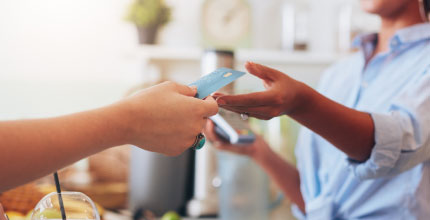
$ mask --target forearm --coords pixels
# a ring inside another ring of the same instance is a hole
[[[42,176],[59,169],[73,162],[110,147],[125,144],[131,144],[143,149],[171,156],[177,156],[189,148],[194,142],[196,137],[201,131],[208,117],[218,113],[218,107],[214,99],[209,97],[204,100],[194,99],[197,89],[171,82],[166,82],[144,90],[110,106],[94,110],[66,116],[47,119],[0,122],[0,192],[10,188]]]
[[[302,212],[305,213],[305,205],[303,197],[301,193],[300,186],[300,178],[298,170],[295,167],[284,160],[278,155],[268,148],[263,155],[262,153],[260,158],[253,158],[266,172],[275,182],[285,195],[287,197],[295,204],[299,207]]]
[[[371,151],[374,145],[374,123],[369,113],[362,112],[346,107],[327,98],[311,88],[304,85],[304,89],[302,98],[302,103],[299,108],[292,112],[289,116],[316,133],[323,137],[349,156],[349,157],[358,161],[364,161],[370,157]]]
[[[2,180],[0,184],[0,192],[50,173],[83,158],[112,146],[122,144],[123,137],[122,136],[123,132],[117,130],[123,127],[120,123],[117,109],[112,106],[71,115],[47,119],[12,121],[0,122],[0,179]]]

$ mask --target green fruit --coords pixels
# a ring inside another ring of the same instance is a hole
[[[166,213],[162,216],[161,220],[181,220],[181,218],[177,213],[173,211],[170,211]]]
[[[46,209],[40,213],[36,213],[34,217],[38,219],[61,219],[62,217],[61,213],[59,211],[50,209]]]

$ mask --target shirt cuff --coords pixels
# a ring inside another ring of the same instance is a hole
[[[294,204],[291,206],[292,212],[295,217],[300,220],[304,219],[311,220],[330,219],[334,219],[334,201],[333,197],[329,196],[321,196],[311,200],[313,201],[306,202],[306,214],[304,213]]]
[[[391,170],[395,165],[399,158],[401,153],[401,148],[402,132],[401,127],[394,114],[389,115],[373,113],[371,116],[373,120],[375,129],[375,144],[372,150],[370,157],[367,161],[360,163],[354,160],[348,159],[349,167],[359,179],[369,179],[376,178],[388,175]]]

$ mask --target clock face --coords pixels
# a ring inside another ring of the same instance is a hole
[[[207,0],[204,5],[202,17],[203,27],[203,31],[207,39],[212,46],[225,47],[236,47],[246,38],[250,30],[250,23],[251,15],[250,8],[245,0]]]

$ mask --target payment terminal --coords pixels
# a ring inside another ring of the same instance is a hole
[[[235,145],[244,145],[253,143],[255,140],[255,135],[252,131],[247,121],[242,120],[239,114],[229,111],[222,109],[220,109],[219,113],[209,118],[214,122],[215,126],[214,130],[219,137],[225,141]]]

